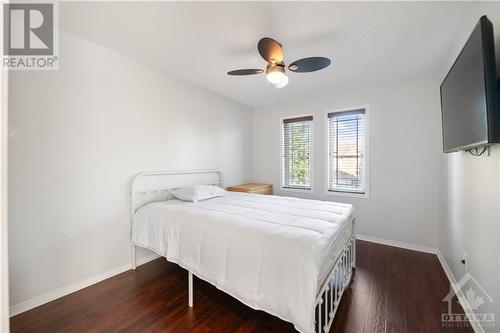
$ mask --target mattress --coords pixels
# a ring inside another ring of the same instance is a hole
[[[175,200],[151,203],[139,208],[134,217],[131,239],[134,244],[151,250],[189,270],[198,277],[207,281],[253,308],[265,311],[294,324],[299,332],[314,332],[314,311],[316,295],[338,256],[352,234],[353,206],[348,204],[274,196],[229,192],[224,196],[194,203]]]
[[[337,234],[332,240],[329,247],[325,252],[323,261],[321,265],[317,280],[318,281],[317,285],[318,287],[317,294],[325,282],[342,252],[347,246],[353,234],[353,223],[354,217],[350,216],[345,222]]]

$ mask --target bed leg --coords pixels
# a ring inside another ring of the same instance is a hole
[[[191,271],[188,271],[188,303],[189,307],[193,307],[193,275]]]
[[[133,245],[131,247],[131,259],[132,269],[135,270],[136,268],[136,247],[137,246]]]
[[[356,266],[356,238],[354,235],[352,242],[353,242],[352,245],[352,267],[355,268]]]

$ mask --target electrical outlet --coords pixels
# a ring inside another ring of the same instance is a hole
[[[462,255],[461,263],[465,266],[464,267],[465,271],[467,271],[468,265],[468,256],[466,252],[464,251]]]

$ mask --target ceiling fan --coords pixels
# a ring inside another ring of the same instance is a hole
[[[266,72],[266,78],[275,88],[283,88],[288,84],[289,80],[286,74],[286,68],[283,61],[284,55],[282,45],[274,39],[267,37],[263,37],[258,43],[257,47],[260,54],[268,63],[266,69],[242,69],[230,71],[226,74],[236,76],[259,74]],[[293,62],[288,66],[288,70],[299,73],[305,73],[317,71],[325,68],[330,65],[331,61],[329,58],[323,57],[310,57],[297,60]]]

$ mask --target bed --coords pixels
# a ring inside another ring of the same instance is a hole
[[[137,175],[132,182],[131,216],[132,222],[131,238],[133,265],[135,269],[135,247],[139,246],[151,250],[188,270],[188,305],[193,307],[193,274],[253,308],[265,311],[293,324],[299,332],[328,332],[343,293],[350,281],[355,263],[355,241],[353,230],[353,206],[348,204],[275,196],[229,192],[223,196],[194,203],[176,200],[168,190],[176,187],[198,184],[208,184],[223,187],[223,177],[220,171],[205,170],[178,172],[147,172]]]

